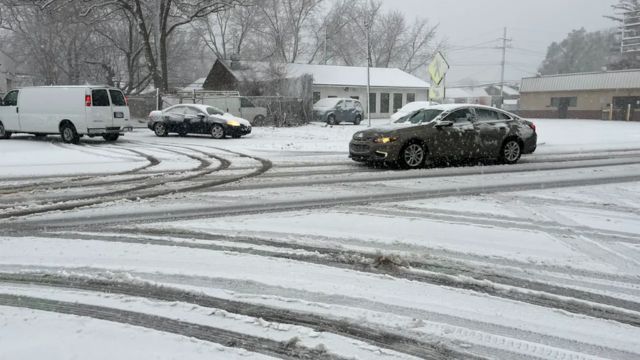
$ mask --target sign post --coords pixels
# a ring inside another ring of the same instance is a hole
[[[437,100],[444,101],[446,94],[445,81],[446,75],[450,67],[448,63],[442,53],[438,52],[428,67],[428,72],[430,76],[431,80],[431,86],[429,92],[429,100]]]

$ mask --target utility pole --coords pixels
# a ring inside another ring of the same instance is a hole
[[[498,48],[502,50],[501,73],[500,87],[501,109],[504,104],[504,83],[505,77],[506,55],[506,50],[508,46],[508,43],[513,40],[507,38],[507,27],[504,27],[503,37],[499,40],[502,40],[502,46]]]
[[[365,27],[367,47],[367,95],[366,93],[367,99],[367,109],[368,127],[372,127],[371,126],[370,91],[370,72],[371,58],[370,35],[370,31],[371,23],[370,19],[365,19]],[[366,16],[369,16],[368,12]]]

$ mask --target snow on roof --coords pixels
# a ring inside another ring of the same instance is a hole
[[[452,99],[459,98],[470,98],[487,97],[492,96],[488,94],[484,88],[480,87],[452,87],[450,88],[446,88],[446,98]]]
[[[304,64],[287,64],[286,70],[289,75],[296,76],[301,76],[305,74],[309,74],[313,76],[315,85],[338,86],[367,86],[367,67],[361,67],[326,65]],[[372,87],[418,88],[423,89],[430,88],[428,83],[416,77],[397,68],[370,68],[370,82]]]
[[[597,90],[636,89],[640,88],[640,70],[626,70],[622,71],[598,72],[547,76],[523,78],[521,86],[521,93],[534,92],[571,91]]]
[[[287,78],[299,77],[307,74],[313,76],[314,85],[327,86],[340,86],[365,87],[367,83],[367,67],[362,67],[327,65],[305,64],[290,63],[286,64],[273,64],[266,62],[241,61],[238,69],[233,69],[222,62],[233,74],[238,80],[257,80],[261,81],[274,79],[280,76]],[[397,68],[370,68],[370,86],[376,87],[428,89],[430,85],[426,82]],[[191,85],[203,87],[199,83],[201,78]]]

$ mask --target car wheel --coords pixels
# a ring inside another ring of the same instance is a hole
[[[403,168],[410,169],[416,169],[424,166],[426,158],[426,150],[424,146],[418,142],[410,142],[401,149],[399,159],[399,163]]]
[[[362,119],[363,118],[359,115],[358,114],[355,118],[354,123],[355,125],[359,125],[361,123]]]
[[[12,135],[12,133],[6,131],[4,126],[2,122],[0,122],[0,139],[9,139]]]
[[[154,125],[154,131],[157,137],[166,137],[168,134],[167,125],[161,122],[159,122]]]
[[[118,140],[119,136],[119,134],[107,134],[103,135],[104,140],[110,142],[114,142]]]
[[[253,122],[253,123],[258,125],[262,125],[265,119],[266,118],[262,115],[258,115],[254,117]]]
[[[78,144],[80,139],[80,137],[77,133],[75,126],[71,123],[67,121],[67,122],[62,123],[60,126],[60,132],[63,142],[67,143]]]
[[[337,125],[337,124],[336,120],[335,115],[329,115],[327,118],[327,123],[330,125]]]
[[[501,156],[500,160],[506,164],[515,164],[520,158],[522,153],[522,149],[520,143],[515,139],[508,139],[503,145],[501,151]]]
[[[225,132],[223,126],[219,124],[213,124],[210,131],[211,135],[214,139],[221,139],[225,137]]]

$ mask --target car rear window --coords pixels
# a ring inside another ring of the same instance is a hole
[[[111,96],[111,100],[114,106],[126,106],[126,102],[125,98],[123,94],[120,90],[109,90],[110,96]]]
[[[95,106],[99,107],[104,106],[110,106],[109,96],[108,95],[107,90],[103,89],[98,89],[100,90],[92,90],[92,105]]]

